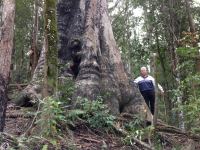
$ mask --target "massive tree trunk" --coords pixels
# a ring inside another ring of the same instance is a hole
[[[15,0],[3,0],[2,22],[1,30],[0,53],[0,65],[1,63],[0,70],[0,131],[2,132],[4,127],[5,121],[5,116],[7,100],[7,87],[9,79],[10,69],[11,62],[11,58],[13,46],[14,27],[15,8]]]
[[[91,100],[95,100],[100,95],[104,97],[105,102],[109,107],[114,115],[123,112],[129,112],[137,114],[139,113],[145,116],[149,115],[149,111],[143,99],[136,86],[131,84],[129,79],[126,73],[121,59],[120,52],[116,44],[113,34],[111,23],[108,15],[107,2],[106,0],[67,0],[69,1],[60,0],[57,7],[58,13],[59,49],[59,56],[63,63],[67,64],[71,64],[70,67],[72,73],[75,79],[76,90],[74,94],[74,105],[77,97],[85,97]]]

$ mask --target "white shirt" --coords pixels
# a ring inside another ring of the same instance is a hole
[[[143,77],[141,76],[137,77],[134,81],[139,87],[139,88],[141,91],[150,90],[154,90],[155,88],[155,80],[152,76],[148,75],[147,77]],[[158,89],[162,92],[164,92],[164,91],[161,85],[159,83],[158,85]]]

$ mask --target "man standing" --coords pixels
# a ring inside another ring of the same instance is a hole
[[[141,93],[145,100],[145,101],[149,108],[153,116],[154,114],[155,97],[155,80],[152,76],[148,75],[148,72],[146,67],[141,67],[140,72],[141,76],[137,77],[134,81],[138,86]],[[162,94],[163,93],[164,93],[163,89],[158,83],[158,87]]]

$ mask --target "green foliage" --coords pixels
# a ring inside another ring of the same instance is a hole
[[[178,96],[183,96],[184,94],[183,100],[185,101],[182,103],[177,103],[177,108],[173,110],[176,112],[180,112],[181,110],[184,114],[184,122],[185,122],[188,129],[190,129],[195,132],[199,132],[200,118],[199,120],[200,112],[200,85],[200,76],[199,74],[195,74],[193,75],[187,76],[181,83],[177,90],[173,92]],[[182,92],[184,91],[185,93]]]
[[[125,0],[123,1],[119,1],[118,6],[113,9],[115,10],[110,12],[112,17],[112,24],[114,35],[120,50],[123,62],[125,63],[125,67],[131,72],[129,73],[139,74],[138,70],[141,66],[146,65],[149,63],[147,61],[149,57],[149,51],[147,50],[142,42],[140,33],[139,32],[141,24],[143,19],[141,16],[137,16],[137,14],[135,14],[133,10],[138,6],[141,10],[141,7],[139,7],[139,4],[141,4],[141,0],[140,2],[136,1]],[[134,70],[132,69],[134,66]]]
[[[73,126],[75,126],[76,122],[81,119],[81,120],[86,122],[87,123],[92,127],[97,128],[104,128],[111,129],[114,123],[115,119],[115,117],[114,116],[109,114],[109,110],[107,106],[108,105],[103,104],[103,98],[99,96],[96,100],[91,101],[85,98],[77,98],[76,108],[74,109],[70,109],[70,107],[72,103],[72,97],[74,90],[74,81],[70,79],[65,78],[60,80],[61,83],[60,83],[58,88],[60,91],[59,101],[63,104],[63,108],[65,108],[65,117],[66,115],[67,124],[69,124]],[[109,98],[110,94],[108,93],[104,93],[104,98]]]
[[[27,81],[28,77],[28,73],[27,66],[29,63],[29,58],[25,56],[25,52],[26,54],[29,50],[31,42],[31,38],[33,14],[33,5],[34,1],[32,0],[19,0],[21,1],[16,1],[16,7],[15,26],[14,51],[14,53],[12,61],[14,65],[13,68],[12,79],[14,82],[18,82]]]
[[[40,124],[40,126],[43,128],[41,134],[42,135],[49,137],[47,136],[53,136],[57,134],[60,130],[56,127],[58,127],[60,122],[64,122],[65,123],[67,121],[65,116],[64,114],[64,110],[62,109],[63,105],[63,103],[58,99],[51,97],[49,97],[41,101],[42,109],[40,112],[40,119],[35,123]]]
[[[81,107],[80,108],[74,109],[65,109],[66,107],[66,103],[62,102],[62,100],[56,98],[50,97],[47,98],[41,102],[42,108],[43,109],[39,112],[40,114],[40,119],[38,119],[36,123],[42,128],[42,130],[41,135],[47,137],[53,137],[58,134],[61,133],[61,128],[60,124],[70,125],[75,126],[76,122],[80,120],[82,120],[88,123],[91,127],[96,128],[105,128],[103,129],[108,130],[112,129],[115,119],[115,117],[109,114],[109,111],[106,105],[103,104],[103,100],[99,97],[98,99],[94,101],[90,101],[87,99],[79,99],[77,105]]]
[[[42,150],[48,150],[48,145],[43,145]]]
[[[196,58],[197,57],[199,52],[198,53],[198,48],[196,47],[181,47],[177,48],[177,50],[178,55],[179,55],[183,57]]]
[[[90,101],[87,99],[79,99],[77,105],[81,105],[80,106],[81,109],[70,110],[67,115],[69,119],[70,117],[73,121],[80,117],[86,121],[92,127],[97,128],[112,129],[115,119],[115,117],[109,113],[108,107],[104,104],[103,105],[103,101],[101,97],[98,97],[98,99],[94,101]]]
[[[82,116],[86,115],[86,112],[84,110],[78,109],[72,109],[73,110],[69,110],[67,113],[67,117],[66,115],[69,124],[73,125],[74,127],[74,122],[80,118]]]
[[[128,133],[128,134],[123,140],[124,143],[132,145],[135,144],[133,138],[137,138],[138,139],[143,140],[149,136],[150,135],[151,135],[154,130],[155,129],[151,126],[149,126],[145,128],[143,126],[144,123],[140,116],[135,116],[135,118],[130,122],[125,124],[124,126],[126,130]]]
[[[20,83],[24,83],[29,81],[31,77],[30,70],[30,57],[26,55],[30,50],[33,31],[34,15],[34,1],[32,0],[17,0],[16,2],[15,23],[14,47],[13,52],[12,64],[13,64],[11,78],[12,82]],[[43,25],[44,19],[42,16],[43,12],[43,1],[38,0],[38,4],[39,10],[38,14],[39,16],[39,20],[38,25],[39,27],[37,35],[38,35],[37,46],[37,50],[41,50],[43,38],[43,33],[44,29]]]
[[[67,105],[71,103],[72,96],[75,88],[74,84],[75,85],[73,80],[71,79],[66,78],[62,79],[59,80],[62,80],[62,83],[59,83],[58,90],[60,94],[59,95],[60,102],[61,100],[63,103],[67,103],[65,104]]]

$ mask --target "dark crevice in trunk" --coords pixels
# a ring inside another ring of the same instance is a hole
[[[74,79],[76,79],[79,73],[79,67],[81,60],[82,59],[78,56],[74,56],[76,57],[73,57],[73,63],[70,67],[70,71],[72,74]]]
[[[61,65],[62,64],[65,66],[65,64],[69,63],[70,65],[63,68],[61,70],[61,74],[65,76],[71,76],[75,79],[76,79],[79,73],[80,66],[81,60],[82,41],[82,37],[85,19],[84,21],[84,6],[80,6],[81,1],[79,0],[67,0],[69,1],[64,0],[60,0],[57,5],[57,18],[58,22],[59,44],[59,56],[58,56],[61,61]]]
[[[0,77],[0,113],[1,111],[0,116],[0,132],[3,132],[4,127],[5,123],[6,110],[8,97],[7,96],[7,88],[6,81],[2,76],[1,74]]]
[[[57,8],[57,13],[58,27],[59,39],[60,43],[59,48],[59,58],[66,61],[69,61],[71,58],[72,53],[71,48],[76,49],[76,48],[80,50],[81,42],[81,35],[83,32],[83,18],[81,9],[79,7],[80,0],[71,0],[65,1],[67,0],[62,0],[58,3]]]

